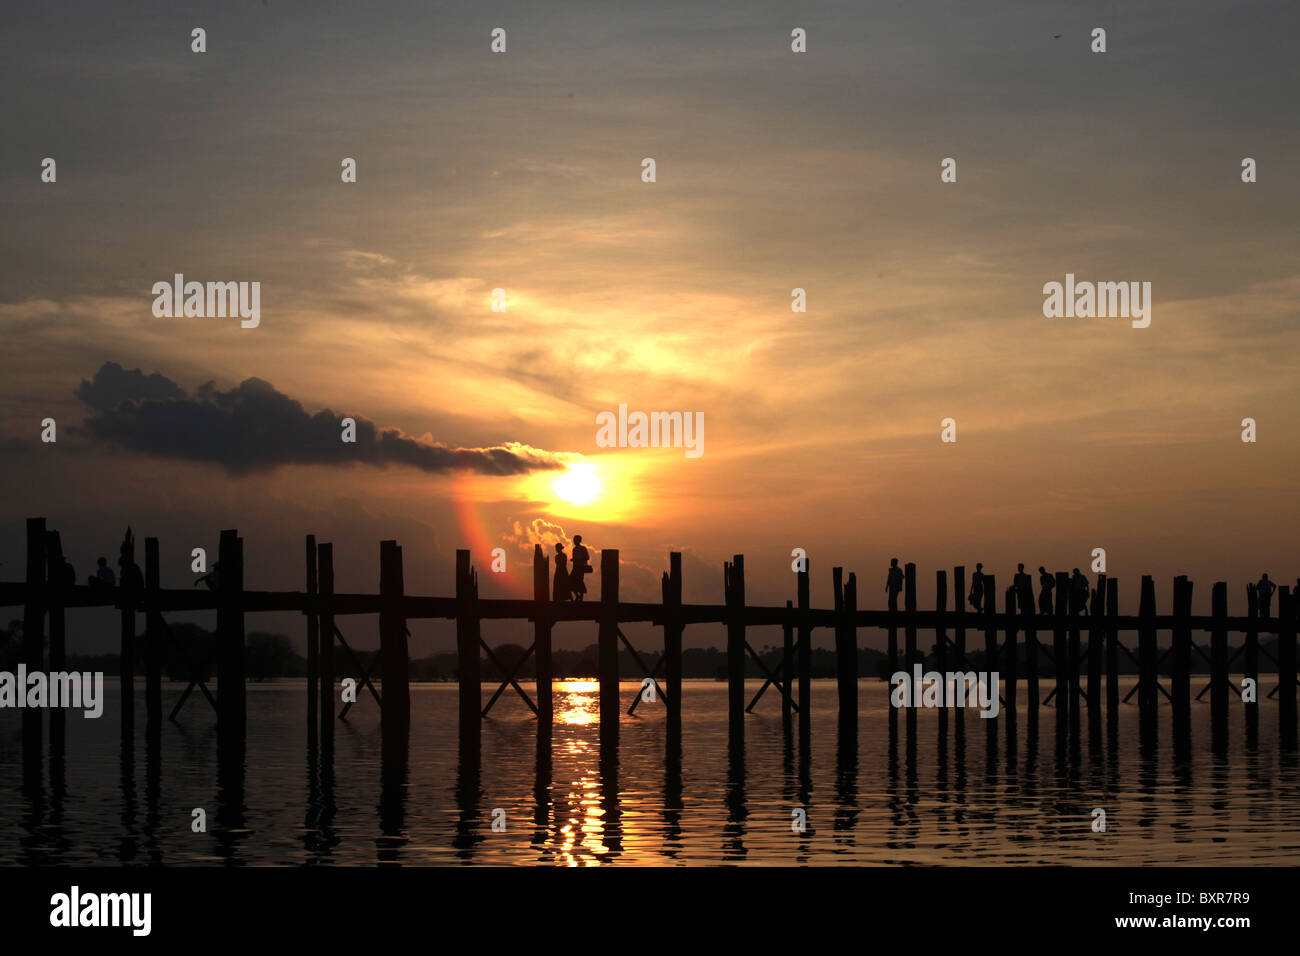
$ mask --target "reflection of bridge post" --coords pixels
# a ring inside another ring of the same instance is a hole
[[[601,615],[598,633],[598,657],[600,736],[602,760],[616,755],[619,739],[619,720],[620,716],[618,648],[619,550],[604,548],[601,552]]]

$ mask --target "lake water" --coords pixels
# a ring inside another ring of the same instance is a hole
[[[39,786],[23,788],[19,713],[0,711],[0,859],[7,864],[463,864],[1027,864],[1300,864],[1300,772],[1295,754],[1278,749],[1276,706],[1263,701],[1257,747],[1246,746],[1242,706],[1234,700],[1227,751],[1212,753],[1208,703],[1193,704],[1190,758],[1177,763],[1168,704],[1161,702],[1156,747],[1141,747],[1136,706],[1121,705],[1117,735],[1090,735],[1086,712],[1079,736],[1057,736],[1054,708],[1041,708],[1036,734],[1030,735],[1022,683],[1015,749],[1007,747],[1005,711],[990,751],[988,723],[969,710],[959,739],[953,713],[941,747],[936,710],[916,711],[916,735],[910,744],[902,714],[891,742],[887,685],[864,679],[856,747],[837,746],[835,682],[812,682],[812,748],[806,765],[782,727],[778,696],[770,691],[747,720],[744,765],[728,759],[725,683],[687,681],[684,692],[681,773],[666,768],[664,705],[642,703],[636,717],[623,716],[617,768],[601,768],[595,682],[556,684],[552,766],[539,776],[532,715],[509,690],[484,724],[480,773],[459,772],[455,684],[413,685],[410,753],[407,772],[382,779],[378,707],[366,694],[337,728],[333,782],[313,770],[306,744],[303,682],[248,684],[248,741],[243,783],[217,780],[215,717],[202,697],[190,697],[179,725],[163,725],[160,775],[147,773],[141,694],[134,765],[125,768],[119,752],[117,692],[110,688],[103,718],[91,721],[70,713],[64,780],[52,779],[49,765]],[[195,807],[206,812],[207,832],[191,832]],[[1106,832],[1093,832],[1093,808],[1105,810]],[[163,706],[168,709],[182,688],[166,685]],[[796,809],[806,815],[806,831],[795,833]],[[622,691],[629,702],[640,684],[626,682]]]

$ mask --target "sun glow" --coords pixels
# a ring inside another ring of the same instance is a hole
[[[591,503],[600,495],[602,488],[600,480],[596,474],[594,465],[581,463],[568,465],[568,471],[556,478],[552,485],[552,489],[559,498],[570,504],[584,506]]]

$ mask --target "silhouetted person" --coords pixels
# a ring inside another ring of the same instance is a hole
[[[892,558],[885,586],[888,596],[888,602],[889,610],[893,611],[897,610],[898,596],[904,586],[904,573],[898,566],[898,558]]]
[[[104,587],[111,588],[116,586],[116,576],[112,569],[108,565],[106,558],[102,556],[97,559],[98,567],[96,573],[89,580],[89,584],[93,587]]]
[[[119,560],[121,587],[126,590],[143,590],[144,586],[143,574],[140,568],[128,555],[128,548],[124,543]]]
[[[1091,594],[1090,584],[1085,576],[1080,571],[1077,567],[1073,569],[1071,580],[1071,612],[1076,615],[1088,613],[1088,601]]]
[[[1033,614],[1033,605],[1032,580],[1031,576],[1025,573],[1025,565],[1019,562],[1013,583],[1020,613],[1025,614]]]
[[[981,612],[984,595],[984,575],[982,571],[982,563],[977,563],[976,570],[972,576],[970,589],[968,597],[969,602],[977,612]]]
[[[553,600],[559,602],[571,600],[567,555],[564,552],[564,545],[558,541],[555,546],[556,553],[555,558],[555,571],[553,583]]]
[[[198,586],[201,583],[205,584],[211,590],[215,591],[219,589],[220,581],[220,562],[214,562],[212,569],[207,574],[203,575],[194,581],[194,586]]]
[[[1053,575],[1046,571],[1044,567],[1040,566],[1039,570],[1041,588],[1038,601],[1040,615],[1049,615],[1053,613],[1053,593],[1055,585],[1055,580]]]
[[[1271,616],[1271,601],[1273,594],[1276,590],[1276,584],[1269,579],[1267,572],[1263,574],[1257,585],[1257,592],[1261,616],[1266,617]]]
[[[55,583],[67,587],[71,587],[76,585],[76,573],[72,564],[68,561],[66,557],[62,557],[56,572],[57,577]]]
[[[584,576],[592,571],[589,559],[588,549],[582,545],[582,535],[575,535],[572,553],[572,568],[569,580],[569,584],[574,600],[581,602],[587,590],[584,580]]]

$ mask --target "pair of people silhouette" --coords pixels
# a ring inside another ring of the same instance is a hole
[[[553,585],[553,600],[558,602],[563,601],[582,601],[587,589],[584,580],[585,575],[592,571],[588,549],[582,545],[582,535],[575,535],[573,540],[572,569],[569,568],[569,559],[564,550],[563,542],[556,542],[555,569]]]

